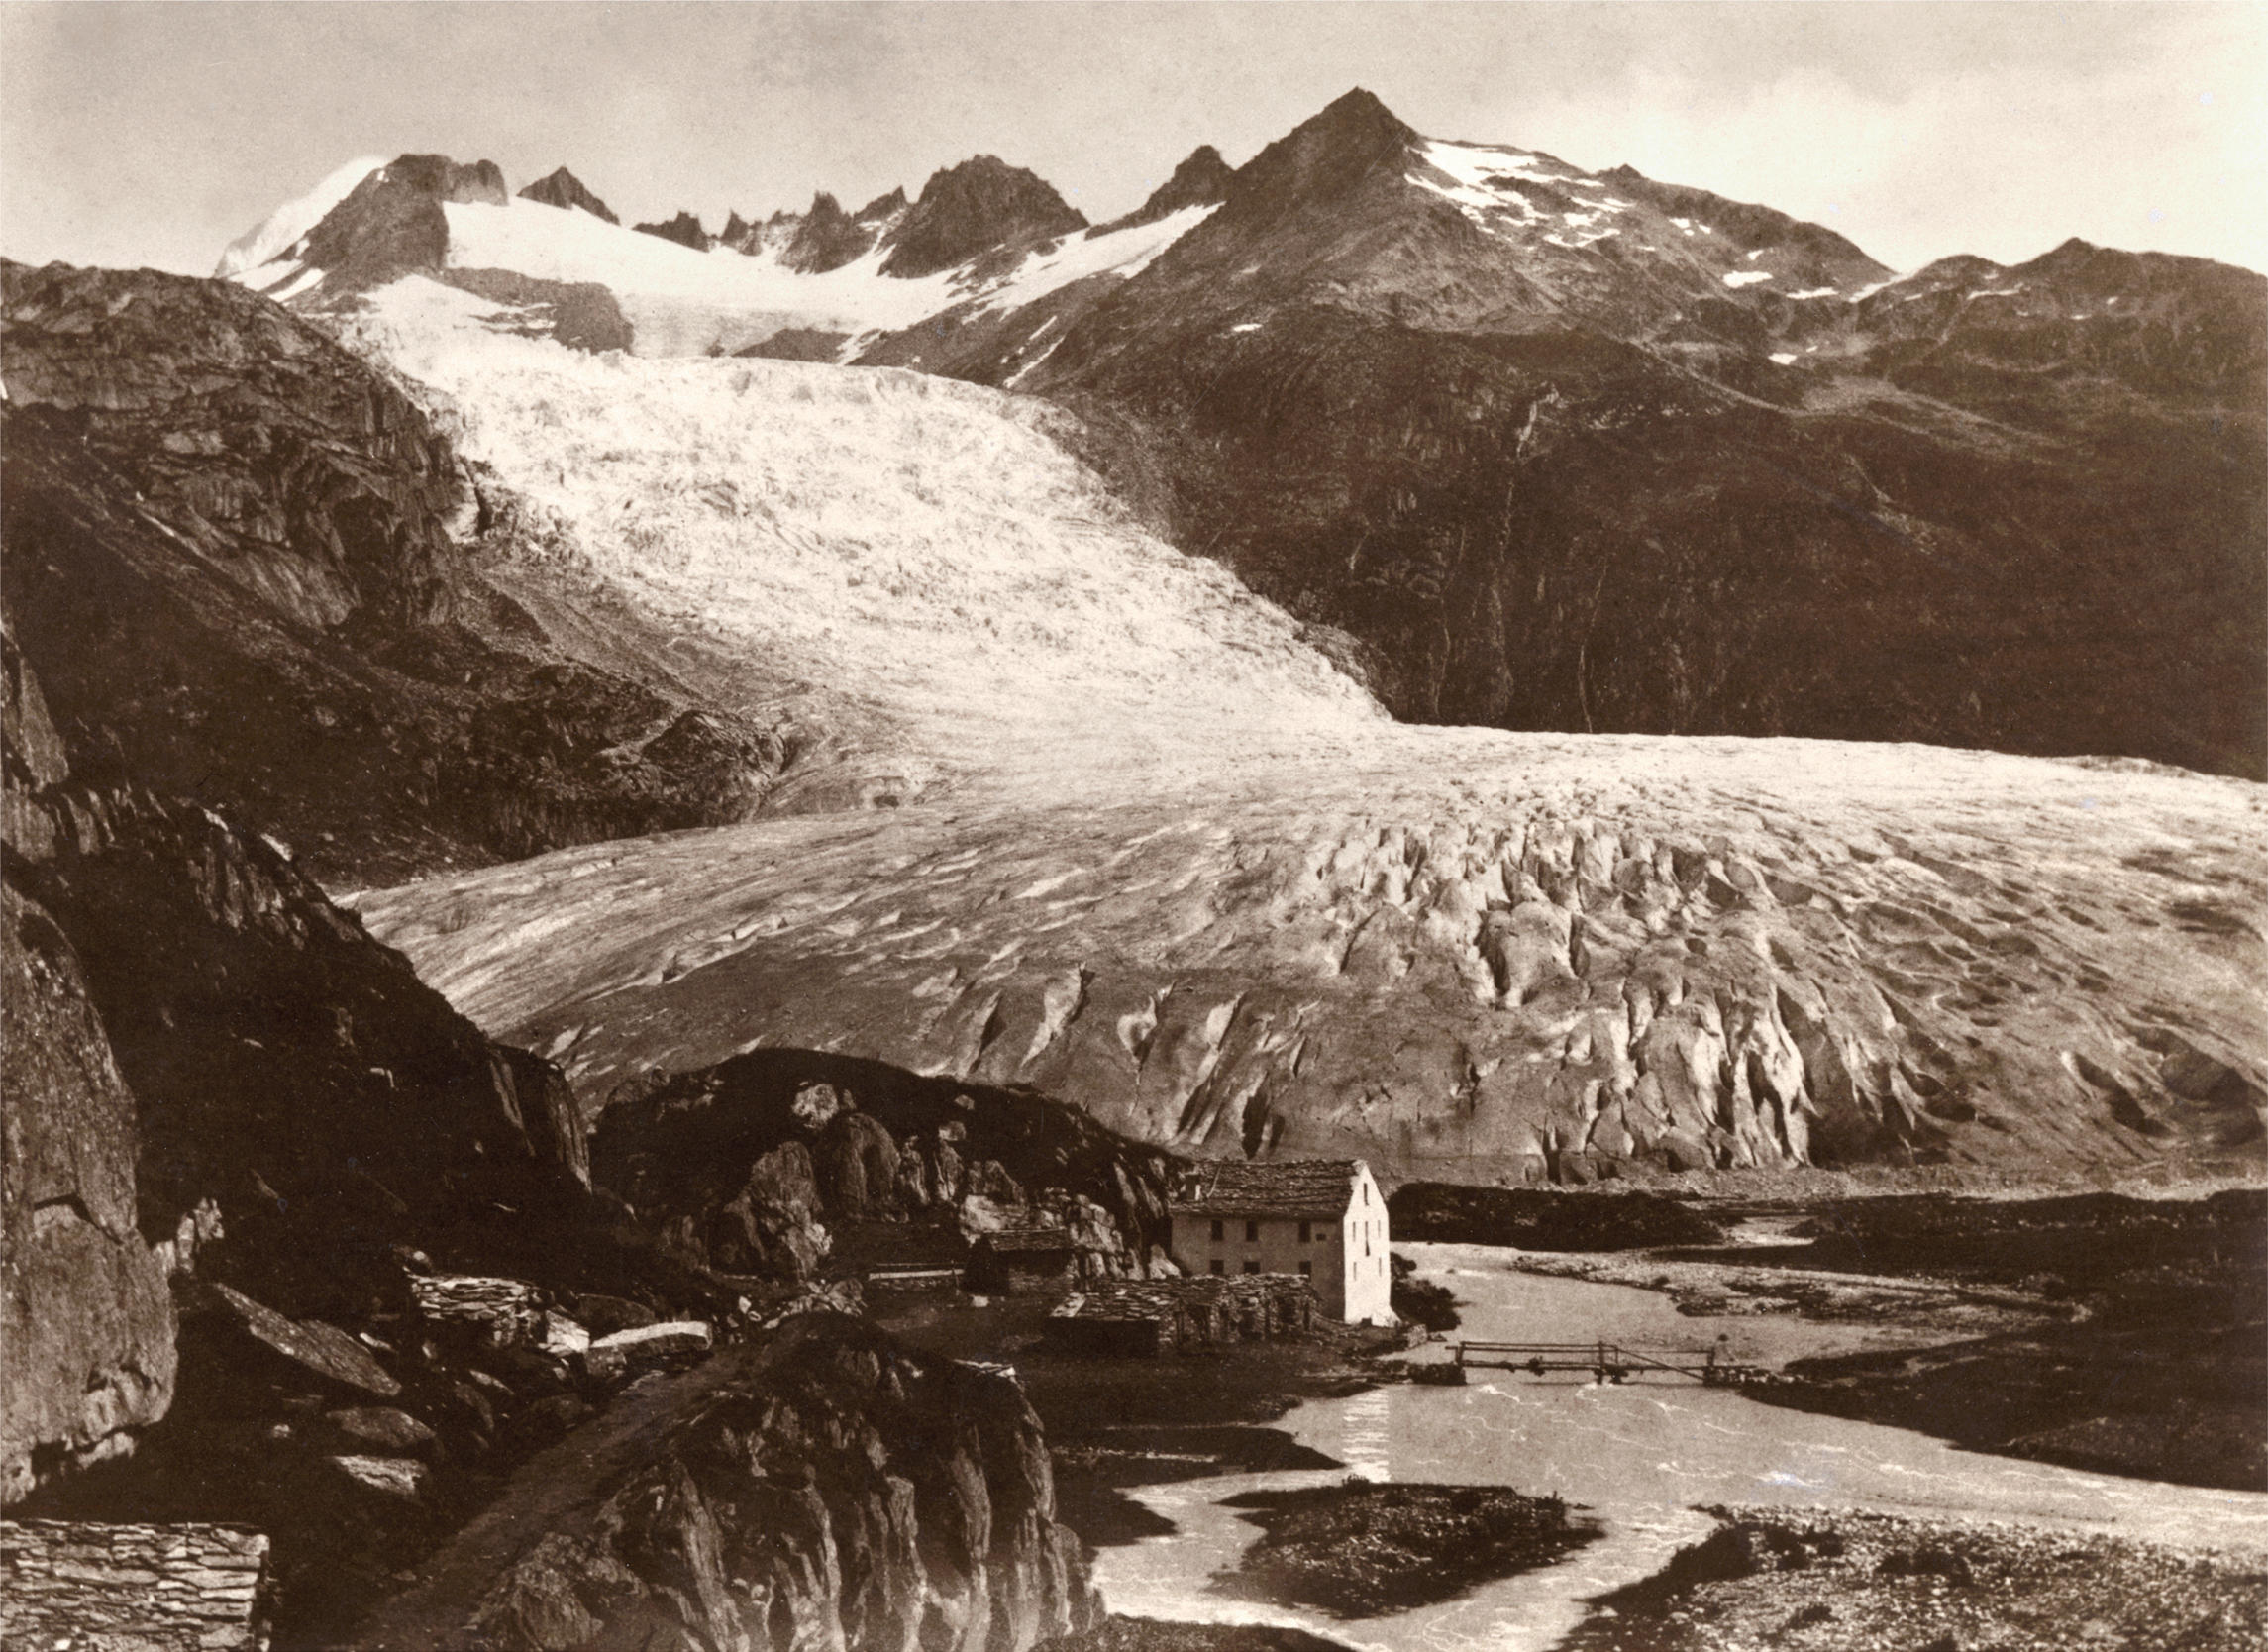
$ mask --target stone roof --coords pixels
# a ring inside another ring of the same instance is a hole
[[[1177,1279],[1111,1281],[1069,1296],[1049,1315],[1053,1319],[1157,1321],[1166,1317],[1179,1307],[1190,1304],[1246,1304],[1264,1299],[1312,1294],[1312,1282],[1302,1275],[1272,1273],[1230,1276],[1201,1275]]]
[[[1308,1160],[1259,1163],[1236,1161],[1203,1162],[1193,1167],[1176,1190],[1170,1207],[1174,1215],[1222,1216],[1284,1216],[1336,1219],[1344,1214],[1352,1197],[1358,1160]]]
[[[1075,1238],[1067,1230],[1050,1228],[1004,1230],[979,1235],[973,1244],[984,1246],[994,1253],[1031,1253],[1072,1252],[1078,1248]]]

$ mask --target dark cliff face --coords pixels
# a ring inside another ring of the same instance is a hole
[[[565,843],[736,819],[752,808],[790,755],[778,736],[573,657],[477,572],[472,546],[509,555],[511,502],[478,485],[416,407],[384,377],[283,309],[236,287],[153,273],[4,269],[9,507],[4,523],[8,595],[20,646],[39,673],[64,740],[83,753],[99,735],[146,784],[214,803],[284,837],[320,876],[378,882],[455,861],[520,856]]]
[[[170,1404],[175,1367],[174,1314],[163,1264],[136,1229],[135,1105],[121,1079],[75,952],[49,915],[10,887],[0,888],[0,1001],[9,1031],[0,1045],[0,1084],[6,1087],[5,1154],[0,1157],[0,1505],[19,1501],[39,1481],[117,1453]]]
[[[608,224],[618,224],[619,220],[614,212],[566,167],[562,167],[520,190],[520,197],[564,209],[587,211]]]
[[[1009,243],[1039,241],[1087,227],[1084,216],[1067,205],[1053,188],[1028,170],[1011,166],[992,155],[980,155],[934,174],[891,238],[891,252],[881,270],[884,274],[915,278],[951,267],[975,256]]]
[[[200,1268],[290,1313],[362,1310],[373,1281],[394,1271],[392,1244],[461,1242],[473,1255],[521,1224],[574,1220],[586,1200],[587,1163],[579,1112],[559,1071],[531,1055],[491,1044],[271,847],[206,809],[154,794],[122,775],[104,780],[11,764],[7,878],[17,897],[52,915],[55,981],[82,986],[105,1040],[71,1058],[103,1115],[88,1151],[126,1130],[135,1226],[151,1244],[172,1239],[204,1209],[216,1214],[227,1236],[205,1250]],[[10,650],[8,670],[36,705],[36,677]],[[49,1121],[56,1131],[74,1128],[68,1109]],[[119,1205],[115,1176],[99,1207]],[[61,1078],[34,1088],[62,1097]],[[113,1056],[110,1089],[94,1084]]]

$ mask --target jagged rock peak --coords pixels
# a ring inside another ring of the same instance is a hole
[[[714,243],[695,215],[688,211],[681,211],[666,223],[640,223],[632,227],[637,231],[679,244],[699,252],[707,252]]]
[[[1243,201],[1264,200],[1283,205],[1320,195],[1335,194],[1362,181],[1384,160],[1400,169],[1410,148],[1421,141],[1418,133],[1397,118],[1373,94],[1358,86],[1265,149],[1236,174],[1232,196]]]
[[[884,219],[907,208],[908,202],[903,186],[898,186],[867,203],[854,217],[858,222],[872,222]]]
[[[618,216],[564,165],[547,176],[529,185],[519,192],[522,198],[565,209],[581,209],[610,224],[619,224]]]
[[[1055,189],[1033,173],[988,155],[979,155],[933,174],[899,226],[884,274],[916,278],[952,266],[977,254],[1012,241],[1045,239],[1088,227],[1084,215],[1064,202]]]
[[[503,174],[497,163],[486,159],[461,165],[444,155],[403,155],[362,185],[366,189],[372,182],[399,186],[444,202],[508,205],[508,194]]]
[[[831,193],[818,192],[779,258],[784,267],[807,273],[822,273],[853,261],[873,247],[877,233],[874,226],[851,218]]]
[[[1136,211],[1103,227],[1098,233],[1154,222],[1184,208],[1215,204],[1226,199],[1235,175],[1214,146],[1200,145],[1179,163],[1170,177]]]

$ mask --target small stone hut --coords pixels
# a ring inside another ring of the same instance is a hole
[[[1073,1235],[1061,1228],[1033,1228],[980,1234],[972,1242],[967,1269],[967,1287],[974,1294],[1004,1295],[1068,1291],[1078,1284],[1082,1273],[1082,1255]]]

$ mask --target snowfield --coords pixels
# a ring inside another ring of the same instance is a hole
[[[585,354],[482,326],[497,306],[418,276],[377,291],[354,327],[357,343],[430,388],[466,453],[553,519],[594,570],[661,623],[829,687],[899,727],[918,750],[960,768],[993,774],[1119,773],[1177,754],[1205,763],[1231,747],[1291,744],[1380,726],[1385,715],[1361,687],[1299,640],[1295,623],[1217,565],[1186,556],[1129,522],[1100,484],[1049,436],[1046,404],[916,372],[751,360],[657,360]]]

